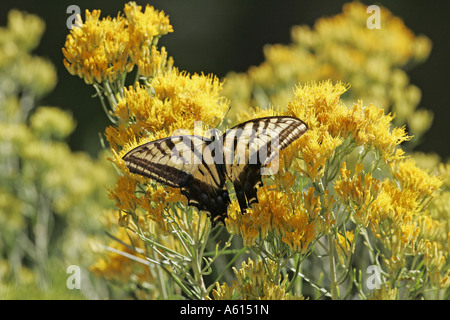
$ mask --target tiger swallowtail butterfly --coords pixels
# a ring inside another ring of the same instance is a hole
[[[181,193],[188,199],[188,204],[208,212],[213,226],[218,222],[224,223],[227,216],[227,209],[230,203],[230,197],[225,183],[227,179],[233,184],[236,196],[242,213],[246,212],[250,205],[258,201],[257,196],[257,188],[262,186],[261,174],[266,174],[272,160],[278,155],[278,151],[284,149],[307,131],[307,125],[302,121],[294,117],[282,116],[274,116],[249,120],[227,130],[224,134],[220,135],[218,130],[214,130],[211,138],[194,135],[176,135],[146,143],[131,150],[123,158],[130,172],[150,178],[168,186],[181,189]]]

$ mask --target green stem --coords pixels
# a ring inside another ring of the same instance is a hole
[[[117,124],[117,120],[111,115],[109,110],[107,106],[106,105],[102,90],[101,90],[99,85],[94,83],[94,87],[100,100],[102,107],[109,120],[114,124]]]
[[[217,283],[225,273],[234,263],[241,254],[245,252],[248,248],[244,246],[231,260],[226,266],[223,270],[218,276],[212,284],[207,288],[207,292],[209,293],[215,285],[215,283]]]
[[[329,257],[330,272],[331,288],[331,295],[333,300],[335,300],[339,299],[339,292],[337,283],[336,278],[336,266],[335,262],[334,251],[335,251],[333,238],[329,235],[328,237]]]
[[[132,85],[133,85],[134,88],[136,84],[137,83],[139,82],[140,74],[139,69],[138,71],[137,69],[136,74],[134,81]]]
[[[207,291],[203,277],[201,264],[202,262],[202,257],[199,253],[201,252],[200,248],[197,248],[197,243],[196,243],[193,254],[192,267],[194,275],[194,279],[200,292],[200,299],[204,299],[207,295]]]
[[[294,285],[297,279],[297,277],[299,273],[301,262],[302,259],[301,259],[299,254],[296,255],[297,260],[295,268],[294,274],[289,285],[287,289],[287,292],[290,292]]]
[[[110,83],[107,81],[105,81],[104,84],[105,90],[107,94],[106,95],[110,104],[112,112],[113,111],[115,111],[117,105],[117,101],[111,87]]]
[[[321,287],[319,283],[319,285],[315,283],[314,282],[299,271],[298,272],[297,271],[298,275],[299,276],[308,283],[315,289],[323,295],[331,298],[332,297],[330,293],[324,288]],[[292,268],[289,270],[294,271]]]
[[[166,254],[170,254],[172,260],[178,260],[185,262],[190,262],[191,260],[189,257],[185,256],[180,253],[173,250],[159,243],[153,239],[151,239],[143,235],[142,233],[137,232],[133,231],[135,230],[129,229],[136,233],[144,242],[150,245],[153,249],[157,248],[158,252],[159,253],[164,256],[164,254],[159,250],[163,250]],[[120,241],[120,240],[113,236],[108,233],[106,234],[115,240],[121,242],[123,245],[127,245],[126,244]],[[136,249],[137,252],[143,254],[137,247]]]

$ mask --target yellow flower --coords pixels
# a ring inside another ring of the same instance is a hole
[[[342,114],[343,118],[336,120],[343,125],[340,128],[340,133],[344,136],[351,135],[358,146],[365,145],[366,150],[372,146],[376,147],[382,154],[383,158],[388,161],[392,161],[401,157],[402,153],[395,148],[403,142],[412,139],[407,135],[404,127],[391,129],[392,121],[395,118],[391,114],[385,115],[384,110],[371,104],[367,107],[364,107],[361,101],[354,105],[352,109],[347,112]]]
[[[277,218],[276,217],[279,211],[284,211],[285,202],[283,202],[283,193],[267,192],[264,186],[258,190],[259,204],[256,204],[249,208],[245,214],[241,214],[239,205],[237,201],[232,202],[228,210],[228,216],[225,221],[226,222],[226,226],[230,233],[239,234],[242,238],[245,246],[254,246],[258,236],[262,239],[266,238],[269,232],[273,230],[272,225],[272,220]]]
[[[334,203],[334,199],[327,190],[323,196],[315,194],[315,189],[312,187],[303,193],[293,193],[288,202],[293,204],[292,213],[285,213],[283,220],[283,224],[279,227],[282,237],[282,241],[289,245],[290,249],[294,252],[306,253],[311,243],[321,234],[327,233],[334,224],[332,208]],[[320,202],[323,198],[323,204]]]
[[[323,177],[327,160],[333,157],[336,148],[342,144],[343,139],[338,137],[334,138],[323,127],[315,130],[309,130],[306,137],[298,139],[302,142],[301,154],[306,166],[306,170],[299,169],[303,172],[314,182],[321,179]]]
[[[369,173],[361,174],[363,168],[362,164],[356,165],[354,176],[350,178],[350,170],[347,170],[346,165],[344,161],[340,170],[341,174],[340,178],[334,184],[334,189],[343,202],[347,204],[352,210],[353,214],[352,216],[356,223],[365,227],[369,225],[373,217],[373,213],[372,206],[378,197],[381,187],[381,183],[370,174]],[[383,210],[386,207],[382,206]]]
[[[45,29],[45,22],[37,16],[32,14],[29,14],[13,9],[8,12],[8,18],[7,29],[10,33],[14,42],[19,48],[21,50],[29,52],[37,47],[40,41]],[[15,51],[15,47],[10,47],[7,51],[11,50]],[[4,34],[2,31],[2,37]],[[0,61],[0,65],[2,64]]]
[[[124,5],[124,11],[126,18],[129,23],[130,33],[132,34],[133,40],[137,45],[137,47],[148,46],[153,43],[153,38],[161,36],[173,31],[173,28],[170,24],[169,17],[162,11],[157,11],[154,7],[147,4],[143,13],[141,11],[143,7],[138,5],[134,2],[130,2]]]
[[[30,52],[37,47],[45,29],[45,25],[44,21],[35,15],[12,9],[8,13],[8,21],[6,27],[0,27],[0,69],[2,72],[1,79],[8,79],[15,86],[2,86],[1,90],[3,98],[2,105],[7,105],[8,100],[15,98],[15,93],[25,91],[30,93],[36,101],[53,90],[56,84],[57,80],[56,68],[49,60],[38,56],[31,55]]]
[[[424,210],[424,199],[430,195],[432,191],[439,186],[439,180],[429,176],[423,171],[414,166],[413,162],[409,159],[398,161],[394,171],[395,177],[399,179],[399,183],[394,180],[386,180],[381,183],[380,187],[380,191],[376,199],[371,206],[369,211],[372,217],[372,223],[371,228],[375,235],[383,244],[389,253],[384,260],[389,271],[393,273],[398,272],[405,263],[405,255],[410,254],[418,254],[423,246],[423,236],[431,237],[430,227],[437,228],[436,224],[429,225],[430,220],[426,218]],[[407,172],[414,172],[414,176],[409,176],[405,182],[401,180],[407,177]],[[414,183],[417,178],[422,179],[423,186]]]
[[[75,122],[71,116],[71,115],[64,111],[54,107],[39,107],[30,119],[30,125],[34,133],[44,139],[56,138],[57,139],[63,139],[73,132],[75,126]]]
[[[184,72],[178,72],[175,68],[173,72],[161,74],[151,79],[147,87],[143,86],[124,88],[123,98],[119,99],[114,115],[118,120],[118,124],[106,128],[106,136],[111,145],[112,149],[118,152],[125,146],[131,144],[134,148],[137,143],[141,144],[150,141],[169,136],[177,129],[187,130],[193,134],[195,121],[201,121],[206,125],[214,126],[224,115],[228,107],[228,101],[220,95],[222,84],[217,77],[194,74],[190,75]]]
[[[179,122],[183,122],[183,126],[178,126],[175,128],[192,129],[194,121],[200,121],[209,126],[215,126],[224,116],[228,108],[229,103],[227,99],[221,95],[223,84],[217,77],[213,75],[195,74],[191,75],[185,72],[174,71],[169,74],[156,77],[149,84],[155,92],[155,97],[164,102],[165,111],[166,117],[172,117]],[[170,126],[170,122],[164,124]]]
[[[170,24],[169,18],[161,11],[156,10],[147,4],[144,12],[141,12],[142,7],[133,2],[125,4],[124,11],[128,24],[130,35],[130,59],[138,66],[139,72],[142,76],[151,77],[159,74],[164,71],[170,70],[173,65],[173,59],[167,57],[167,52],[163,46],[160,53],[157,49],[156,46],[157,41],[161,36],[173,31],[173,27]]]
[[[301,172],[305,172],[313,182],[322,178],[327,160],[332,157],[337,147],[343,143],[345,137],[335,134],[336,129],[335,125],[341,125],[334,120],[342,113],[346,111],[346,107],[340,104],[340,95],[348,89],[340,83],[333,85],[329,80],[318,84],[314,83],[297,87],[295,93],[295,98],[288,104],[288,112],[301,119],[308,125],[309,129],[307,133],[299,139],[300,149],[298,150],[304,161],[306,166],[306,170],[300,169]]]
[[[128,60],[130,52],[129,33],[126,20],[120,14],[115,18],[106,17],[100,20],[100,10],[94,10],[90,12],[86,9],[86,19],[79,26],[73,27],[66,39],[65,45],[63,49],[64,58],[64,64],[70,73],[84,79],[87,84],[91,84],[95,82],[100,83],[105,80],[112,82],[126,72],[130,72],[134,65]]]
[[[173,67],[173,61],[172,57],[168,57],[165,47],[162,47],[160,52],[157,50],[156,46],[152,45],[151,47],[142,47],[140,51],[136,53],[134,58],[140,74],[145,77],[149,78],[162,75],[164,73],[170,72]]]
[[[20,57],[17,61],[16,69],[14,67],[14,76],[17,80],[19,85],[22,86],[39,98],[47,94],[53,90],[57,82],[57,76],[56,69],[52,63],[46,59],[37,56],[33,56],[23,55],[25,56],[17,55]]]
[[[222,299],[240,298],[246,300],[289,300],[304,299],[300,297],[287,292],[287,277],[281,282],[281,275],[279,275],[274,280],[270,275],[276,275],[276,264],[270,260],[266,260],[267,270],[265,264],[260,259],[256,262],[249,258],[247,263],[242,261],[242,267],[238,271],[235,267],[233,270],[237,279],[230,288],[225,282],[221,286],[216,282],[216,289],[212,290],[213,298],[217,300]]]
[[[285,231],[281,241],[285,242],[288,245],[292,252],[299,252],[303,254],[307,252],[310,243],[314,240],[316,233],[314,224],[308,223],[306,214],[300,214],[296,212],[294,217],[289,220],[292,225],[291,229],[294,231]]]
[[[136,201],[139,208],[143,209],[145,213],[145,217],[150,219],[156,222],[162,234],[165,234],[171,230],[168,228],[166,216],[166,209],[168,209],[170,205],[179,201],[184,201],[185,198],[182,196],[179,189],[171,188],[156,184],[155,186],[147,185],[145,189],[145,193],[140,197]]]
[[[414,253],[415,244],[419,234],[420,230],[415,224],[409,224],[408,222],[403,225],[400,228],[397,233],[398,241],[396,242],[400,245],[400,249],[393,249],[393,252],[396,252],[402,250],[406,251],[408,253]]]
[[[411,190],[417,193],[418,197],[423,197],[432,195],[434,191],[438,190],[442,183],[438,177],[429,175],[428,172],[416,166],[414,159],[404,159],[403,161],[399,161],[392,164],[391,167],[395,176],[400,183],[402,188]]]
[[[354,235],[353,231],[346,231],[345,236],[344,235],[340,233],[338,234],[338,238],[334,240],[335,242],[335,246],[338,256],[340,263],[344,266],[346,265],[346,261],[349,261],[350,256],[353,252],[355,247],[353,245]]]
[[[107,278],[115,278],[116,280],[123,278],[128,282],[135,273],[135,269],[139,264],[121,254],[113,252],[109,252],[97,261],[90,268],[90,270],[97,274]],[[133,235],[127,232],[126,228],[118,228],[114,236],[125,243],[129,243],[129,237]],[[118,241],[113,241],[109,244],[114,248],[127,253],[136,254],[136,253]],[[134,240],[136,245],[139,240],[135,235]],[[142,271],[148,270],[148,268],[142,268]],[[150,276],[148,272],[145,272],[146,276]],[[107,213],[112,215],[112,211]],[[141,258],[146,259],[142,255]]]
[[[419,56],[419,52],[415,52],[416,47],[416,39],[411,31],[406,27],[401,19],[392,15],[388,10],[382,7],[380,14],[383,19],[383,25],[386,27],[379,29],[380,33],[372,32],[366,27],[367,17],[367,6],[358,2],[353,2],[343,5],[343,13],[334,17],[319,19],[315,26],[315,28],[319,34],[331,38],[336,42],[351,43],[357,48],[369,51],[374,55],[384,55],[389,57],[393,64],[403,64],[416,55],[418,59],[422,59],[428,55],[429,51],[421,51]]]
[[[269,230],[269,224],[262,224],[259,222],[268,216],[262,214],[257,220],[252,218],[253,214],[253,210],[251,207],[245,214],[241,214],[239,205],[237,201],[233,201],[230,206],[228,210],[228,215],[225,222],[227,229],[230,233],[239,235],[242,238],[244,246],[251,246],[255,245],[257,239],[260,234],[262,238],[266,237]]]
[[[317,218],[318,219],[317,223],[318,233],[321,234],[328,234],[331,228],[335,225],[334,208],[336,202],[335,198],[327,189],[321,197],[322,201],[320,213]]]
[[[424,264],[426,265],[428,269],[438,272],[442,270],[445,265],[448,255],[448,251],[444,251],[440,244],[440,243],[432,241],[425,240]]]
[[[361,101],[350,109],[340,101],[340,97],[348,88],[340,83],[333,85],[330,81],[320,82],[297,87],[294,98],[287,107],[290,113],[304,120],[309,126],[308,132],[299,139],[302,145],[301,152],[306,165],[306,174],[314,181],[322,178],[327,160],[333,157],[335,150],[344,143],[345,139],[350,136],[355,142],[357,146],[363,146],[368,150],[373,146],[379,150],[386,161],[391,162],[402,158],[404,152],[397,146],[411,138],[406,133],[404,127],[391,129],[393,115],[384,115],[384,110],[371,104],[367,107],[363,107]]]
[[[374,300],[395,300],[398,296],[398,288],[396,287],[392,287],[391,283],[381,284],[381,288],[377,289],[375,289],[369,299]]]
[[[137,207],[137,198],[135,195],[135,193],[137,182],[136,180],[124,175],[118,178],[115,187],[109,190],[109,198],[115,201],[117,207],[125,212],[130,213],[134,213]]]
[[[162,102],[157,99],[153,99],[151,94],[149,94],[148,89],[143,86],[134,87],[124,88],[123,98],[119,99],[115,112],[115,116],[119,119],[118,124],[107,127],[106,132],[106,136],[113,150],[119,152],[126,144],[137,143],[141,137],[145,137],[158,136],[164,124],[163,113],[161,112],[162,106]],[[165,134],[162,133],[161,139]]]
[[[214,300],[230,300],[234,298],[235,294],[235,289],[233,286],[229,287],[225,282],[221,284],[220,286],[218,282],[216,282],[216,288],[212,290],[212,295]],[[209,297],[207,297],[207,299],[212,299]]]
[[[352,176],[344,161],[341,169],[340,177],[334,184],[334,188],[339,198],[347,204],[353,218],[357,224],[366,227],[370,226],[376,237],[380,240],[387,251],[384,260],[387,268],[393,275],[405,265],[405,255],[412,254],[418,254],[423,246],[422,236],[431,237],[439,228],[439,223],[425,215],[423,201],[426,197],[430,197],[440,185],[440,180],[415,166],[414,161],[407,159],[402,159],[392,163],[393,180],[387,179],[381,182],[368,173],[362,173],[363,165],[356,165],[355,172]],[[340,259],[344,252],[338,249],[338,255]]]
[[[422,238],[430,240],[437,240],[443,242],[441,243],[446,243],[447,239],[446,231],[447,227],[447,221],[441,221],[432,217],[425,212],[417,218],[417,223],[420,229],[421,235]]]
[[[96,254],[97,260],[88,268],[92,273],[97,276],[112,282],[119,282],[131,287],[135,287],[136,282],[144,288],[133,288],[133,293],[139,298],[152,299],[156,299],[160,298],[157,290],[147,290],[146,288],[154,286],[155,280],[155,276],[165,279],[166,275],[162,273],[157,274],[145,264],[146,257],[143,253],[147,251],[145,242],[135,233],[129,232],[127,228],[118,227],[114,219],[117,215],[116,211],[109,210],[105,212],[102,218],[104,225],[108,227],[108,231],[115,237],[106,244],[107,250],[103,244],[100,248],[97,239],[91,239],[91,247]],[[133,259],[128,258],[133,255]]]
[[[257,238],[264,239],[270,234],[274,234],[280,238],[282,242],[286,243],[293,252],[298,252],[305,254],[318,232],[323,232],[328,229],[333,222],[330,216],[330,208],[329,199],[324,215],[320,214],[322,207],[318,196],[313,195],[314,188],[310,188],[307,193],[274,190],[270,187],[264,186],[258,189],[258,195],[259,203],[254,204],[245,214],[241,214],[236,200],[231,204],[226,221],[226,225],[229,232],[240,235],[243,239],[244,245],[249,246],[255,245]]]
[[[332,118],[341,112],[342,105],[340,101],[341,95],[347,91],[349,86],[338,82],[334,84],[330,81],[324,81],[319,83],[313,82],[297,86],[294,93],[295,95],[294,99],[289,102],[288,106],[288,110],[306,122],[309,127],[313,129],[327,123],[331,117]]]
[[[386,180],[382,183],[380,196],[390,198],[390,204],[384,211],[376,212],[372,212],[377,223],[374,227],[375,234],[381,238],[387,235],[390,235],[396,233],[401,234],[403,228],[415,224],[415,219],[420,213],[422,208],[420,203],[417,198],[417,194],[408,190],[400,190],[396,182],[391,180]],[[387,240],[397,241],[401,239],[384,239]]]

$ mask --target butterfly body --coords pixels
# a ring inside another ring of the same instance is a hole
[[[211,138],[192,135],[183,135],[164,138],[144,144],[128,152],[123,158],[130,172],[150,178],[172,187],[180,188],[182,193],[188,200],[188,204],[196,207],[200,210],[206,211],[210,214],[212,223],[223,222],[227,215],[227,208],[231,202],[225,181],[230,180],[234,186],[236,197],[243,214],[252,203],[258,202],[257,195],[257,188],[262,186],[261,176],[272,160],[278,155],[278,151],[286,147],[306,132],[307,126],[299,118],[280,116],[255,119],[240,124],[226,131],[222,136],[214,129]]]

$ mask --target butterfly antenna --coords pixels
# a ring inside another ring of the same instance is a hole
[[[225,119],[231,108],[231,104],[230,103],[228,107],[227,108],[227,109],[219,121],[217,125],[214,126],[214,128],[219,128],[223,123]]]

